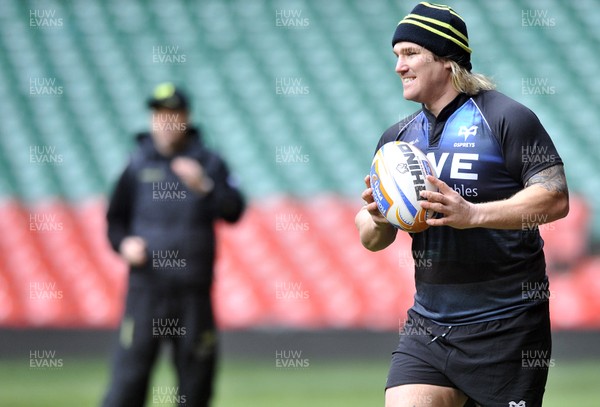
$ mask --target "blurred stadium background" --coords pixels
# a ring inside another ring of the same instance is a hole
[[[382,388],[399,327],[413,298],[410,239],[402,234],[394,249],[374,254],[361,248],[353,221],[374,147],[382,131],[418,107],[403,100],[390,45],[394,26],[417,2],[382,0],[359,1],[229,0],[192,1],[176,0],[42,1],[0,0],[0,8],[0,230],[0,340],[12,344],[3,350],[0,372],[14,391],[0,393],[0,405],[60,405],[39,401],[24,390],[43,380],[60,383],[43,393],[45,401],[57,396],[63,405],[96,405],[107,379],[108,357],[122,308],[127,270],[106,243],[104,218],[107,197],[133,146],[133,134],[148,128],[147,98],[156,83],[173,80],[192,95],[194,121],[203,129],[206,142],[224,155],[250,201],[249,209],[240,225],[219,227],[220,245],[214,296],[218,320],[223,331],[225,360],[217,397],[217,406],[237,405],[233,398],[235,384],[253,376],[240,399],[248,405],[347,405],[382,404]],[[596,0],[449,1],[467,20],[473,51],[474,70],[494,77],[500,90],[533,109],[549,131],[564,160],[572,197],[569,218],[542,227],[551,281],[553,326],[558,339],[557,359],[550,378],[548,406],[578,400],[579,405],[598,405],[599,390],[589,385],[590,376],[600,374],[599,354],[590,354],[600,326],[600,191],[598,134],[594,122],[600,108],[598,65],[600,5]],[[281,378],[275,360],[279,350],[310,352],[310,370],[286,372],[288,379],[315,390],[312,398]],[[67,360],[59,370],[31,372],[30,350],[55,350]],[[360,368],[373,386],[363,387],[342,374],[366,358]],[[63,384],[81,379],[87,392]],[[84,398],[63,399],[71,390]],[[328,390],[343,399],[326,399]],[[346,337],[354,347],[340,345]]]

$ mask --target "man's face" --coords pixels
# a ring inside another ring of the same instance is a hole
[[[398,57],[395,70],[401,78],[404,90],[403,95],[405,99],[431,106],[446,92],[451,83],[450,75],[451,71],[450,64],[446,61],[440,59],[436,60],[433,53],[419,45],[409,42],[397,42],[393,48],[394,53]]]
[[[170,154],[177,151],[184,143],[186,131],[188,130],[188,112],[185,110],[175,110],[163,108],[159,108],[152,111],[151,122],[151,129],[152,137],[157,148],[160,152]]]

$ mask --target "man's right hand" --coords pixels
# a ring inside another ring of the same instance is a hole
[[[373,222],[378,225],[382,225],[387,224],[391,226],[386,218],[381,214],[373,197],[373,190],[371,186],[370,176],[367,175],[364,180],[366,187],[366,189],[362,192],[361,197],[365,204],[364,209],[366,209],[373,219]]]
[[[373,191],[370,182],[370,177],[366,175],[365,180],[366,189],[362,192],[361,197],[365,204],[359,211],[355,218],[355,223],[360,235],[361,242],[366,249],[373,251],[382,250],[391,244],[396,239],[397,230],[380,212],[372,195]]]
[[[122,240],[119,250],[122,257],[132,266],[141,266],[147,262],[146,243],[144,239],[138,236],[128,236]]]

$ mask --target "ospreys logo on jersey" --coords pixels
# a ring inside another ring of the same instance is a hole
[[[468,137],[477,135],[478,125],[473,125],[469,127],[463,125],[458,128],[458,136],[464,137],[464,142],[455,142],[453,146],[456,147],[475,147],[475,141],[468,142]]]

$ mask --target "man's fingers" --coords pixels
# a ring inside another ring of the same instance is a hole
[[[443,226],[447,224],[448,223],[448,219],[446,218],[431,218],[426,220],[426,223],[431,226]]]
[[[203,168],[200,163],[193,159],[185,157],[176,157],[171,163],[171,168],[175,174],[183,178],[186,177],[201,177],[203,174]]]
[[[372,192],[373,192],[371,188],[367,188],[366,191],[365,189],[361,195],[361,197],[366,203],[370,203],[374,201],[373,199]]]
[[[365,203],[364,208],[373,218],[378,218],[380,222],[384,222],[388,220],[381,214],[375,201],[373,197],[373,190],[371,186],[370,175],[366,175],[364,179],[365,184],[367,188],[362,192],[361,197],[364,203]]]
[[[435,212],[443,214],[447,214],[449,212],[447,207],[443,204],[438,202],[423,201],[419,201],[422,208],[434,211]]]
[[[447,203],[447,199],[442,193],[430,191],[420,191],[420,196],[425,199],[429,202],[433,203],[437,202],[439,203],[446,204]]]
[[[426,179],[433,185],[438,188],[439,192],[443,194],[453,191],[453,189],[448,186],[445,182],[433,176],[429,175],[428,175]]]
[[[380,214],[379,210],[376,203],[374,202],[370,202],[365,206],[367,210],[368,211],[373,214]]]

